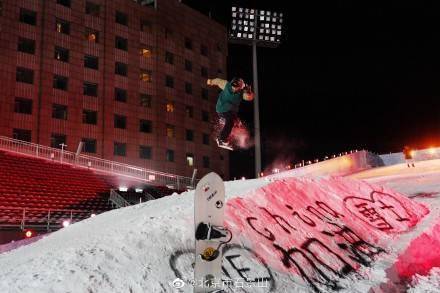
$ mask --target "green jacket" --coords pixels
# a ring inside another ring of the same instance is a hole
[[[233,94],[231,83],[229,82],[228,81],[225,87],[220,93],[217,101],[216,108],[216,112],[221,113],[230,112],[228,111],[238,112],[240,103],[241,103],[242,97],[242,93],[241,91],[234,93]]]

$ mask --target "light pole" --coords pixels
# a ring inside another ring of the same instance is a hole
[[[60,163],[63,163],[64,149],[66,146],[67,148],[67,145],[63,143],[62,143],[58,145],[62,146],[61,147],[61,154]]]
[[[257,46],[276,48],[280,43],[283,30],[283,13],[272,12],[270,11],[253,9],[238,7],[232,7],[232,22],[229,37],[232,43],[252,45],[253,76],[254,98],[254,123],[255,157],[255,175],[257,179],[260,175],[261,171],[261,137],[259,113],[258,77],[257,52]]]

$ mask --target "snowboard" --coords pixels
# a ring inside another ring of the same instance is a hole
[[[225,202],[225,190],[224,183],[221,177],[215,173],[211,172],[202,178],[197,185],[195,193],[194,202],[195,243],[195,253],[194,284],[194,292],[214,292],[222,288],[222,258],[221,245],[227,242],[220,241],[220,238],[215,238],[223,226]]]

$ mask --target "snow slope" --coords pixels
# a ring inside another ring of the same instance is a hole
[[[433,229],[439,218],[439,201],[436,196],[440,191],[440,161],[431,161],[410,171],[404,165],[381,168],[380,174],[362,172],[352,176],[365,178],[366,182],[351,178],[286,178],[276,181],[265,179],[226,182],[226,191],[228,200],[226,225],[234,232],[233,242],[226,247],[223,262],[225,278],[234,280],[226,292],[333,292],[367,292],[381,288],[390,281],[389,269],[422,233]],[[31,244],[0,255],[0,292],[192,292],[193,237],[193,191],[138,205],[108,212],[70,226]],[[411,285],[412,292],[421,292],[425,289],[434,288],[439,275],[434,266],[428,276],[414,275]],[[178,289],[172,286],[177,277],[187,283]]]

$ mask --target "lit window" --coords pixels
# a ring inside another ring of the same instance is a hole
[[[142,81],[151,82],[151,71],[147,70],[141,69],[140,74],[140,80]]]
[[[186,158],[188,166],[193,166],[194,164],[194,155],[190,153],[187,153],[186,156]]]
[[[151,48],[149,48],[145,46],[143,46],[140,50],[140,55],[143,57],[150,58],[152,56],[152,52]]]
[[[60,19],[56,19],[56,30],[57,32],[69,35],[70,33],[70,25],[69,23],[65,21]]]
[[[85,31],[85,38],[87,41],[94,42],[98,43],[99,41],[99,32],[90,28],[86,28]]]
[[[174,102],[168,102],[166,105],[166,111],[171,113],[174,112]]]

